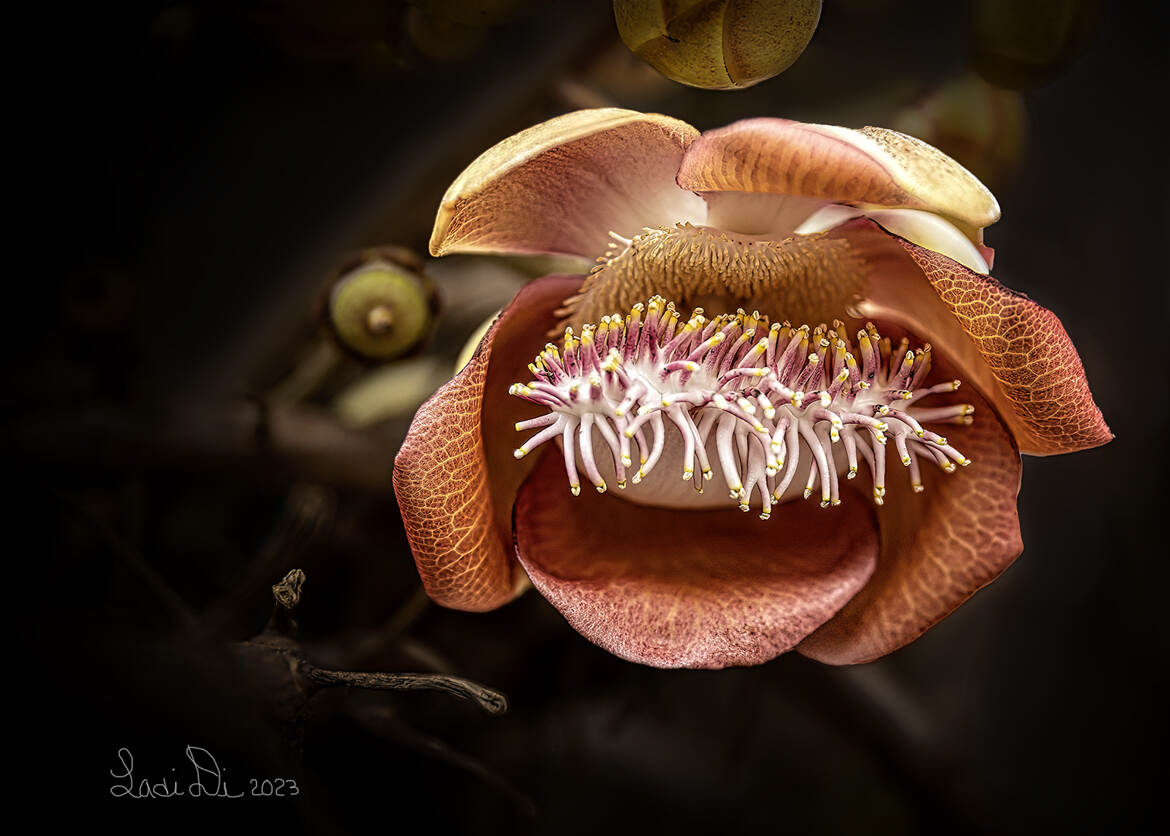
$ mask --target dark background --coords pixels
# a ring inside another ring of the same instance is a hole
[[[659,671],[624,663],[579,638],[535,592],[486,616],[457,613],[423,603],[389,485],[388,465],[410,415],[290,452],[261,438],[262,397],[320,337],[316,318],[331,270],[356,246],[399,243],[422,253],[441,191],[481,149],[534,121],[601,99],[678,116],[705,130],[745,116],[772,115],[850,125],[882,124],[973,63],[970,4],[829,2],[810,48],[791,70],[746,92],[698,92],[661,81],[624,56],[607,3],[535,3],[493,26],[421,36],[395,3],[151,3],[60,6],[46,23],[9,36],[36,51],[14,82],[34,106],[9,129],[35,146],[10,161],[15,179],[32,181],[9,248],[31,262],[13,270],[4,402],[13,670],[17,805],[34,803],[43,819],[140,828],[234,825],[292,832],[403,831],[536,833],[657,832],[913,833],[1158,832],[1153,809],[1163,782],[1165,507],[1167,237],[1165,140],[1166,24],[1162,13],[1088,3],[1086,33],[1026,84],[1027,139],[1022,158],[995,187],[1005,218],[987,233],[999,279],[1057,312],[1078,347],[1096,398],[1117,437],[1107,448],[1026,463],[1019,508],[1026,552],[1000,579],[913,645],[869,666],[834,670],[792,654],[760,667],[719,672]],[[308,700],[282,660],[243,642],[263,630],[271,609],[268,587],[294,566],[307,572],[296,635],[309,659],[326,668],[457,673],[507,694],[511,710],[496,717],[448,694],[325,690]],[[187,744],[213,751],[235,791],[254,778],[294,776],[303,790],[297,800],[111,799],[117,749],[131,749],[141,776],[185,775]],[[490,280],[474,259],[435,277],[447,304],[425,353],[450,363],[466,333],[522,279]],[[347,360],[333,388],[370,370]],[[385,479],[352,476],[351,459]],[[302,404],[319,419],[326,396]]]

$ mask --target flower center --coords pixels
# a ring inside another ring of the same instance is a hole
[[[869,269],[847,240],[820,235],[793,235],[779,241],[683,223],[670,227],[647,228],[630,239],[611,232],[613,242],[583,284],[578,294],[565,302],[566,324],[597,323],[604,314],[623,309],[655,292],[686,306],[701,304],[699,299],[714,297],[733,300],[747,309],[770,307],[776,291],[782,289],[784,300],[810,316],[829,318],[852,302],[864,285]]]
[[[930,344],[912,352],[905,337],[896,347],[870,323],[857,333],[856,353],[840,321],[814,328],[771,323],[757,312],[706,317],[699,307],[684,321],[673,304],[658,296],[634,305],[627,317],[614,314],[582,327],[579,337],[566,328],[561,350],[550,342],[529,366],[535,380],[510,387],[510,393],[549,410],[547,414],[515,424],[518,431],[540,429],[514,452],[518,459],[552,439],[560,438],[570,490],[580,494],[578,462],[599,493],[609,488],[601,470],[613,471],[619,489],[625,489],[635,446],[639,464],[630,481],[639,485],[667,458],[681,458],[681,479],[700,493],[718,469],[732,499],[745,511],[756,505],[767,520],[773,504],[802,493],[806,499],[819,489],[822,508],[840,504],[838,469],[852,480],[863,462],[872,476],[874,502],[884,504],[886,450],[891,440],[916,492],[923,490],[919,460],[931,461],[949,473],[971,461],[923,424],[939,422],[971,424],[974,407],[970,404],[925,408],[918,404],[929,395],[957,390],[958,380],[926,385],[931,366]],[[806,471],[803,488],[794,480]],[[676,437],[668,445],[668,425]]]

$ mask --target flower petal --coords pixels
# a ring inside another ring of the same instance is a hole
[[[1024,454],[1044,455],[1071,452],[1105,444],[1113,437],[1092,397],[1079,355],[1056,315],[1027,297],[1008,289],[991,277],[978,274],[947,257],[887,233],[866,220],[854,220],[839,230],[872,269],[861,310],[865,315],[896,322],[943,347],[965,381],[974,383],[994,401]]]
[[[958,394],[976,406],[974,425],[947,431],[948,439],[973,462],[953,474],[945,474],[932,466],[924,467],[925,492],[914,494],[903,474],[889,474],[885,504],[878,512],[882,555],[870,581],[836,616],[798,645],[800,653],[830,664],[851,664],[873,660],[911,642],[1003,571],[1022,551],[1016,504],[1021,472],[1020,456],[1010,434],[984,399],[966,387]]]
[[[395,461],[393,480],[407,536],[425,589],[436,602],[457,609],[483,611],[500,606],[514,597],[520,577],[512,560],[509,530],[512,499],[528,468],[511,456],[512,424],[527,416],[524,403],[506,394],[510,383],[530,377],[526,367],[545,340],[545,335],[556,319],[553,313],[578,287],[582,278],[557,276],[539,279],[526,285],[497,319],[466,366],[419,409]],[[483,433],[484,425],[499,432]]]
[[[947,155],[913,137],[885,129],[868,127],[858,130],[772,118],[757,118],[740,121],[705,134],[687,150],[678,175],[678,184],[685,189],[702,192],[717,191],[765,192],[791,194],[886,208],[907,208],[931,211],[953,220],[973,240],[977,230],[999,219],[999,206],[993,195],[974,176]]]
[[[624,659],[659,667],[715,668],[762,663],[789,649],[837,612],[861,588],[873,570],[879,544],[869,504],[855,498],[830,512],[803,501],[785,504],[767,521],[728,510],[680,512],[634,505],[614,496],[586,492],[575,498],[568,494],[558,456],[546,454],[520,490],[513,520],[517,555],[539,592],[585,637]]]
[[[675,176],[685,148],[699,135],[688,123],[665,116],[612,108],[580,110],[544,122],[505,139],[482,154],[448,188],[438,213],[429,248],[434,256],[456,252],[553,253],[583,256],[591,261],[606,252],[610,230],[629,237],[646,227],[704,218],[703,200],[676,187]]]
[[[919,246],[944,255],[983,276],[989,274],[989,266],[978,248],[952,224],[934,213],[910,209],[869,210],[866,215],[887,230]]]

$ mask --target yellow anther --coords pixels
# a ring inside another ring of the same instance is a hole
[[[523,447],[515,449],[513,454],[516,459],[520,459],[527,455],[528,451]]]
[[[570,485],[570,490],[573,496],[580,496],[580,485],[575,483]]]

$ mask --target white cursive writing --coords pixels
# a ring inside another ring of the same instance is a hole
[[[135,764],[132,752],[126,747],[119,748],[116,754],[118,765],[109,771],[115,782],[110,788],[111,796],[140,799],[145,798],[170,798],[182,796],[214,798],[240,798],[248,795],[258,797],[293,797],[301,794],[297,782],[290,778],[249,779],[249,792],[231,790],[226,779],[227,769],[221,767],[214,756],[205,747],[187,746],[184,752],[190,767],[190,781],[185,783],[179,777],[175,768],[171,769],[171,776],[162,778],[137,777],[134,772]]]

